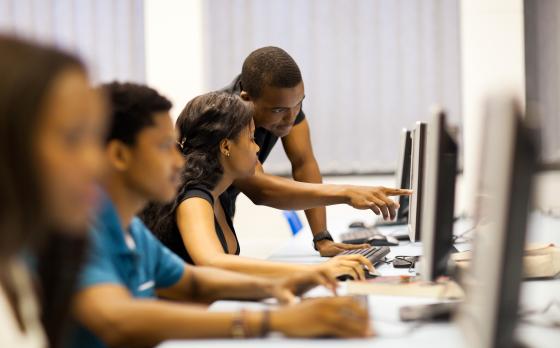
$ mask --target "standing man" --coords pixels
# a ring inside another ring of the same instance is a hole
[[[399,205],[387,196],[396,195],[411,195],[411,190],[396,189],[381,187],[365,187],[346,185],[330,185],[322,184],[322,177],[312,149],[308,122],[302,109],[303,100],[305,96],[304,85],[299,67],[288,53],[277,47],[263,47],[252,52],[244,61],[241,74],[228,86],[221,90],[238,95],[244,100],[254,104],[255,140],[260,149],[256,173],[253,177],[237,180],[225,193],[230,204],[223,208],[232,218],[235,212],[235,202],[239,192],[243,192],[256,204],[269,206],[280,209],[305,209],[305,213],[313,234],[314,247],[323,256],[333,256],[347,249],[364,248],[370,245],[353,245],[341,243],[335,243],[327,229],[325,205],[348,204],[357,209],[371,209],[376,215],[382,215],[384,219],[394,219]],[[262,166],[279,138],[291,163],[293,180],[283,178],[264,173]]]

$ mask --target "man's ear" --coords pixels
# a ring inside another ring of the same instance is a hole
[[[108,159],[110,166],[119,171],[124,171],[128,169],[131,163],[132,155],[130,147],[122,142],[118,140],[111,140],[106,147],[106,151]]]
[[[241,91],[240,94],[240,98],[245,101],[251,101],[250,95],[245,91]]]
[[[231,140],[227,139],[222,139],[224,140],[220,141],[220,151],[223,156],[228,157],[230,156],[231,144]]]

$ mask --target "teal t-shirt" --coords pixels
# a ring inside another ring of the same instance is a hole
[[[132,296],[138,298],[156,298],[155,289],[170,287],[181,279],[184,270],[185,264],[180,258],[159,242],[152,234],[139,218],[135,217],[129,227],[129,232],[134,242],[132,247],[125,242],[125,234],[121,227],[117,212],[111,200],[106,196],[103,200],[96,222],[91,231],[91,241],[89,257],[80,275],[78,287],[81,290],[101,284],[118,284],[128,289]],[[81,348],[93,347],[98,348],[107,346],[91,332],[83,326],[78,326],[71,338],[70,347]]]

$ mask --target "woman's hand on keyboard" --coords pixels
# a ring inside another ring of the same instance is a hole
[[[271,318],[270,325],[272,330],[280,332],[290,337],[319,337],[330,336],[346,338],[359,337],[368,337],[373,335],[370,325],[368,310],[357,301],[350,297],[330,297],[305,300],[298,304],[282,307],[275,311],[271,312]]]
[[[315,265],[318,271],[326,271],[335,277],[348,275],[354,278],[354,280],[366,280],[364,266],[369,272],[374,272],[375,269],[371,262],[365,257],[361,255],[355,254],[353,255],[339,255],[321,264]]]
[[[295,303],[296,299],[296,296],[300,296],[311,289],[321,285],[324,286],[332,291],[333,295],[336,295],[337,279],[326,270],[318,270],[312,269],[312,270],[296,273],[287,277],[281,278],[275,281],[271,293],[282,304]]]

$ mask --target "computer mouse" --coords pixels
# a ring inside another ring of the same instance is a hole
[[[362,221],[355,221],[349,224],[349,228],[364,228],[366,227],[364,222]]]
[[[380,276],[380,273],[376,272],[377,273],[371,273],[366,269],[364,267],[365,273],[365,278],[368,279],[372,279]],[[354,277],[350,275],[346,274],[337,277],[337,280],[342,281],[349,281],[354,280]]]
[[[393,232],[390,236],[391,238],[395,238],[398,241],[410,241],[410,238],[408,230],[404,230],[404,231]]]
[[[337,280],[340,281],[349,281],[354,280],[354,276],[353,278],[351,275],[345,274],[346,275],[341,275],[337,277]]]
[[[378,234],[373,236],[368,239],[368,243],[373,246],[395,246],[399,245],[399,242],[393,237],[387,237],[381,234]]]

